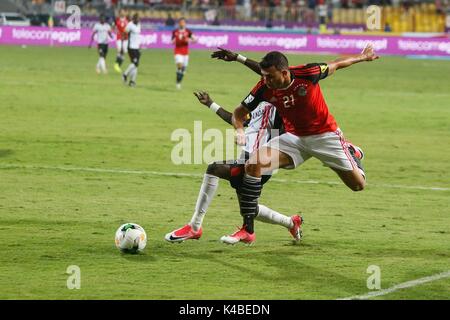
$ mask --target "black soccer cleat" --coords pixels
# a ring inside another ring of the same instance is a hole
[[[127,76],[124,72],[122,75],[122,77],[123,83],[126,84],[127,82]]]
[[[129,87],[134,87],[132,88],[136,87],[136,83],[134,81],[130,81],[129,83]]]

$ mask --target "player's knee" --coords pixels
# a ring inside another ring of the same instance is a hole
[[[350,186],[351,190],[356,192],[359,191],[363,191],[365,187],[365,181],[359,181],[355,183]]]
[[[206,173],[211,175],[218,176],[219,167],[217,163],[216,162],[212,162],[214,163],[209,164],[207,168]]]
[[[245,165],[245,172],[250,175],[255,176],[257,176],[259,173],[261,169],[260,165],[258,162],[254,162],[248,161],[247,162]]]

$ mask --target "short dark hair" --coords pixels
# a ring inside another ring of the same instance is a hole
[[[273,51],[268,53],[264,56],[259,64],[261,69],[266,69],[272,67],[273,65],[276,69],[281,71],[289,68],[289,65],[288,60],[286,56],[280,52],[276,51]]]
[[[177,20],[180,21],[186,21],[185,17],[181,17]]]

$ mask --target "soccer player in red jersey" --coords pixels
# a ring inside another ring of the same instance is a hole
[[[124,60],[124,56],[128,51],[128,34],[125,29],[129,21],[127,18],[126,13],[122,8],[119,12],[119,16],[115,20],[115,25],[114,23],[116,33],[117,41],[116,39],[117,54],[116,61],[114,67],[115,71],[119,73],[123,73],[122,72],[121,66]]]
[[[176,78],[176,85],[177,89],[181,89],[181,83],[185,72],[188,65],[189,55],[189,43],[194,42],[195,38],[190,30],[186,28],[186,22],[185,18],[180,18],[178,24],[179,22],[179,27],[173,31],[172,36],[172,42],[175,46],[174,54],[176,67],[177,67]]]
[[[329,111],[320,87],[319,81],[331,75],[337,70],[345,68],[359,62],[375,60],[379,58],[375,53],[372,46],[368,45],[360,54],[340,58],[328,63],[312,63],[293,67],[289,67],[288,60],[282,53],[274,51],[265,55],[260,63],[251,60],[227,50],[222,49],[213,53],[212,57],[228,61],[240,61],[263,77],[234,111],[232,121],[236,131],[236,142],[241,145],[245,144],[244,124],[247,116],[261,101],[267,101],[273,104],[283,120],[285,133],[272,139],[252,154],[245,166],[245,174],[240,191],[240,211],[244,221],[243,228],[226,238],[234,240],[226,243],[233,243],[237,240],[247,242],[248,238],[255,239],[254,234],[253,222],[262,188],[261,179],[262,173],[280,168],[294,169],[313,156],[336,172],[343,182],[353,191],[363,190],[365,183],[365,173],[361,163],[363,156],[362,150],[346,141],[334,118]]]

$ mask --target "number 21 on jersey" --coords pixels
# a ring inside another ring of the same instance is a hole
[[[292,94],[288,96],[283,96],[283,99],[284,107],[287,108],[293,107],[295,104],[295,99],[293,94]]]

